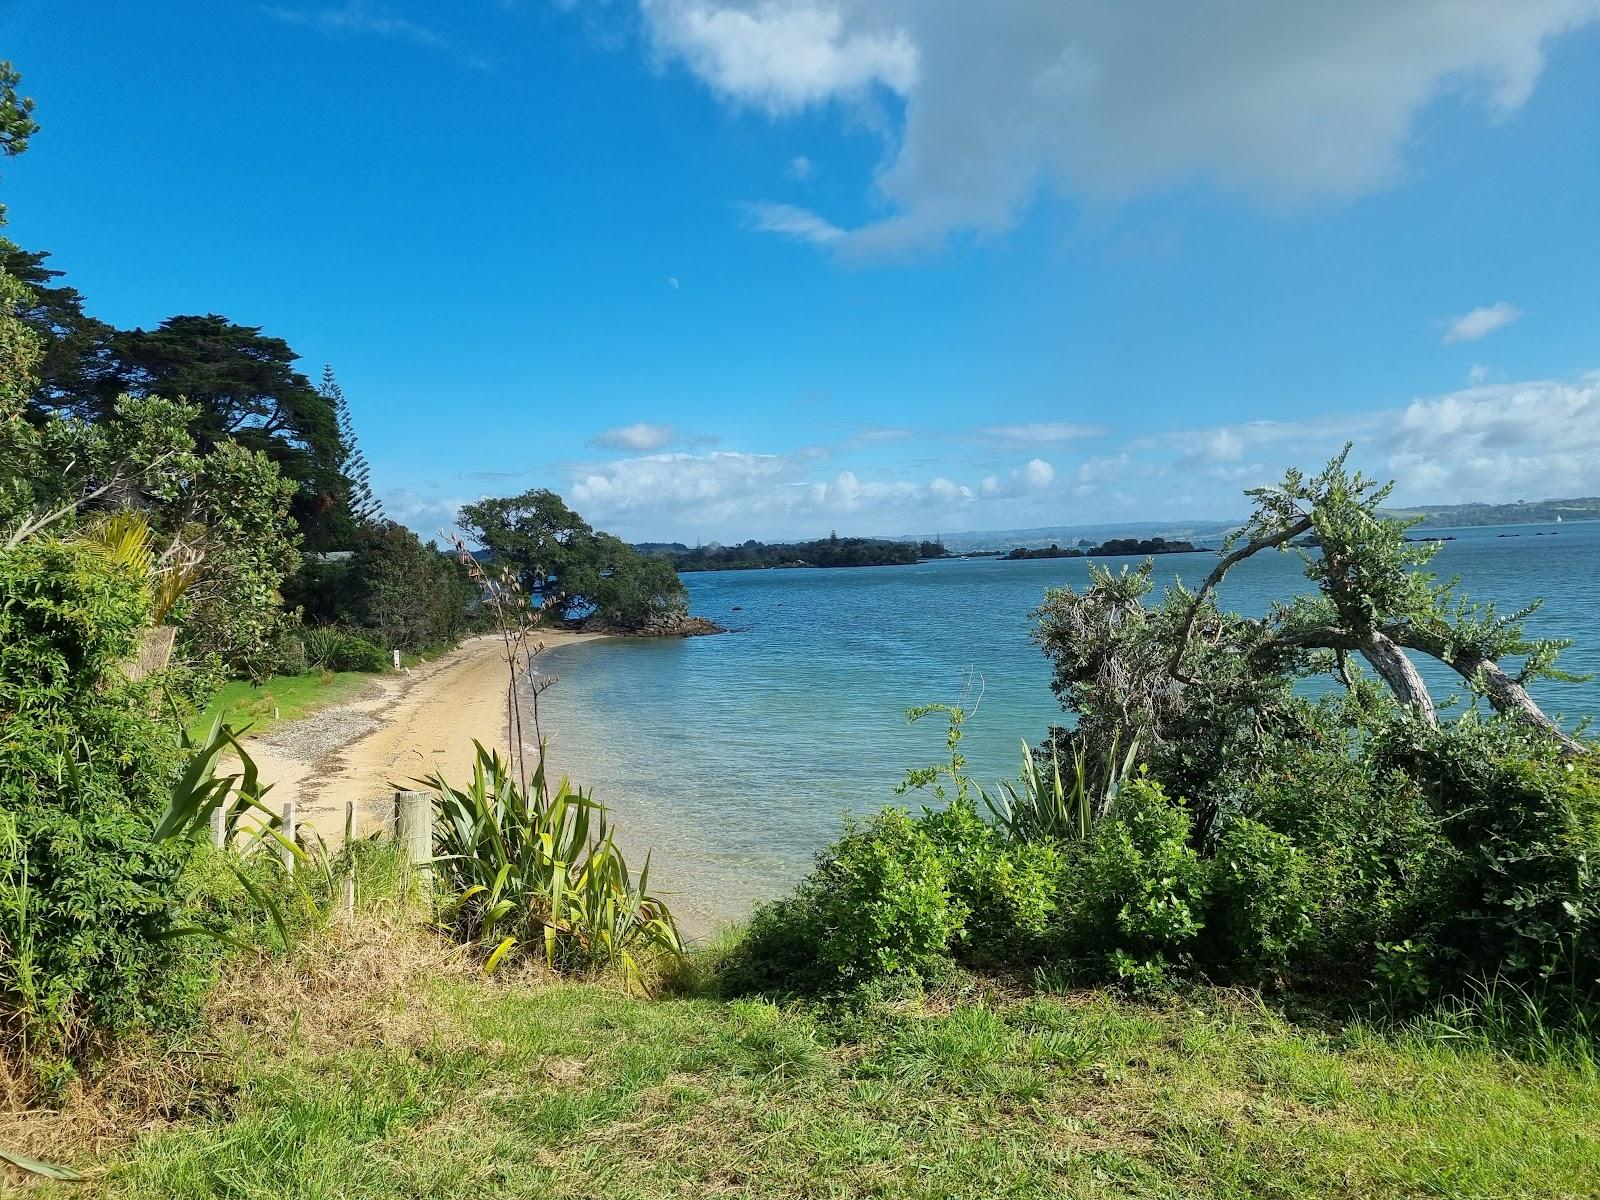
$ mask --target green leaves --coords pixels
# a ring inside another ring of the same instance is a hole
[[[442,911],[443,919],[462,940],[491,948],[483,966],[490,973],[521,947],[539,946],[548,965],[555,967],[618,966],[632,983],[642,983],[641,951],[679,952],[682,944],[668,907],[648,892],[649,862],[635,883],[605,821],[603,806],[564,778],[550,791],[542,753],[525,789],[499,754],[478,744],[471,785],[458,790],[440,776],[424,781],[434,794],[437,816],[435,869],[455,894]]]

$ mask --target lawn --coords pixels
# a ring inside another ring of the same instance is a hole
[[[326,673],[314,671],[296,675],[273,675],[256,684],[241,680],[229,681],[220,688],[204,711],[191,725],[191,734],[202,737],[217,715],[236,730],[248,725],[252,733],[264,732],[280,721],[290,721],[356,696],[380,676],[361,672]]]
[[[968,1197],[1571,1197],[1600,1195],[1600,1074],[1587,1056],[1563,1063],[1522,1062],[1465,1037],[1301,1028],[1248,998],[1221,993],[1147,1006],[1099,992],[1021,995],[973,982],[913,1005],[801,1010],[753,1000],[635,999],[596,985],[484,981],[466,968],[413,970],[374,986],[385,972],[364,961],[321,977],[317,968],[284,965],[229,994],[230,1021],[184,1061],[206,1077],[185,1091],[185,1116],[91,1162],[92,1183],[59,1194],[149,1198],[386,1197]]]

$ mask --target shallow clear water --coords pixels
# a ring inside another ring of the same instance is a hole
[[[961,700],[970,674],[969,708],[981,689],[981,702],[963,743],[972,775],[985,784],[1015,773],[1023,737],[1035,742],[1062,715],[1049,689],[1049,663],[1030,639],[1029,615],[1050,585],[1085,583],[1088,563],[1081,559],[1010,562],[978,558],[892,568],[754,571],[686,574],[694,611],[730,628],[729,634],[704,638],[602,641],[548,653],[541,669],[565,677],[540,699],[555,765],[591,785],[612,809],[622,842],[637,854],[653,849],[652,878],[673,896],[688,927],[697,930],[742,914],[757,899],[779,894],[803,874],[816,850],[836,837],[842,813],[868,811],[894,801],[892,790],[906,769],[941,757],[944,729],[936,717],[908,727],[903,711],[914,704]],[[1600,671],[1600,522],[1430,531],[1453,536],[1433,564],[1440,576],[1459,575],[1467,594],[1511,608],[1543,595],[1547,605],[1529,624],[1536,633],[1577,639],[1562,663],[1576,672]],[[1263,612],[1269,600],[1308,589],[1296,555],[1267,554],[1233,570],[1222,591],[1223,604],[1248,613]],[[1535,692],[1549,712],[1600,716],[1600,684],[1543,684]],[[1159,577],[1197,583],[1214,566],[1214,555],[1196,554],[1157,559]],[[1440,697],[1460,688],[1447,671],[1429,678]]]

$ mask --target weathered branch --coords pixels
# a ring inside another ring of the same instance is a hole
[[[1233,566],[1263,550],[1279,548],[1312,528],[1312,517],[1308,512],[1288,526],[1271,534],[1259,536],[1223,557],[1195,594],[1168,664],[1169,673],[1180,678],[1179,671],[1191,637],[1194,624],[1208,595],[1218,587]]]
[[[1366,636],[1340,626],[1314,626],[1274,634],[1257,648],[1257,655],[1266,655],[1279,648],[1325,649],[1341,653],[1359,653],[1376,671],[1400,703],[1413,709],[1429,725],[1437,724],[1437,711],[1430,692],[1416,667],[1404,653],[1399,643],[1385,632],[1375,631]]]
[[[1442,631],[1408,625],[1385,630],[1397,643],[1429,655],[1453,669],[1470,684],[1480,689],[1497,712],[1522,720],[1552,737],[1570,754],[1589,754],[1590,750],[1563,730],[1543,712],[1520,682],[1493,659],[1479,653],[1451,648]]]

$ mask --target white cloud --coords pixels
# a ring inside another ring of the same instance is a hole
[[[1600,493],[1600,376],[1585,376],[1574,382],[1544,380],[1473,387],[1439,396],[1419,398],[1404,407],[1289,422],[1254,422],[1140,440],[1129,447],[1152,475],[1180,481],[1193,492],[1189,502],[1218,517],[1243,511],[1239,490],[1280,479],[1285,467],[1315,468],[1353,440],[1352,464],[1397,483],[1396,500],[1403,503],[1503,502]],[[1161,492],[1146,497],[1147,515],[1162,515]]]
[[[983,426],[974,431],[978,436],[999,442],[1022,445],[1058,444],[1072,441],[1104,436],[1109,431],[1105,426],[1059,422],[1039,422]]]
[[[574,469],[569,494],[573,505],[595,524],[632,537],[723,538],[810,536],[836,525],[857,534],[878,534],[945,523],[1002,522],[1020,506],[1053,504],[1055,472],[1050,464],[1037,458],[977,488],[940,473],[926,479],[891,476],[868,479],[850,468],[819,476],[822,458],[803,452],[784,455],[717,451],[703,454],[671,453],[644,455]],[[981,520],[974,515],[979,504],[989,510]]]
[[[590,444],[597,448],[643,452],[658,450],[678,440],[678,432],[674,426],[641,422],[605,431],[592,439]]]
[[[1512,304],[1502,301],[1489,306],[1478,307],[1463,315],[1452,320],[1443,338],[1445,344],[1476,341],[1514,321],[1521,315],[1520,310]]]
[[[953,231],[997,232],[1010,229],[1042,186],[1101,203],[1197,182],[1271,203],[1365,195],[1399,178],[1418,113],[1443,97],[1480,108],[1496,119],[1521,107],[1537,83],[1549,40],[1600,15],[1600,0],[1349,0],[1336,4],[1224,0],[1129,5],[1121,0],[1011,0],[990,5],[961,0],[640,0],[657,56],[683,65],[726,101],[782,114],[836,100],[861,101],[878,85],[904,98],[904,110],[873,183],[890,215],[842,236],[813,239],[846,251],[895,252],[940,240]]]
[[[396,16],[384,9],[358,0],[351,0],[341,6],[321,9],[301,9],[267,6],[262,9],[267,15],[283,23],[317,28],[329,32],[373,36],[428,46],[443,46],[446,42],[437,32],[410,20]]]
[[[848,29],[842,11],[831,6],[767,1],[744,7],[704,0],[640,0],[655,50],[664,59],[680,59],[717,94],[735,103],[759,106],[776,115],[835,98],[861,96],[877,84],[902,93],[911,87],[917,76],[917,53],[902,30],[876,27],[869,14],[855,14]]]
[[[680,280],[676,277],[668,277],[666,281],[669,287],[675,291],[680,289]]]
[[[756,231],[776,233],[796,240],[822,245],[844,237],[845,231],[810,211],[793,205],[760,203],[744,206],[749,218],[748,227]]]
[[[811,159],[803,155],[798,155],[790,159],[785,172],[793,179],[800,181],[804,181],[810,178],[814,172],[815,168]]]

